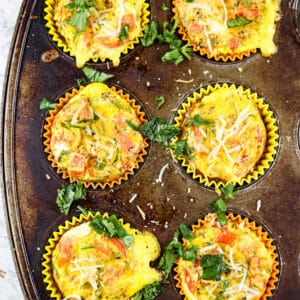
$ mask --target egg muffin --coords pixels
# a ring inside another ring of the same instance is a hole
[[[154,268],[150,266],[150,262],[156,260],[160,253],[160,245],[156,237],[150,232],[142,232],[131,227],[128,223],[124,223],[122,219],[117,219],[116,215],[98,214],[94,215],[90,213],[86,216],[73,217],[72,222],[68,221],[54,232],[48,243],[43,259],[43,269],[44,281],[53,298],[58,299],[83,299],[87,300],[104,299],[108,300],[119,299],[132,299],[133,296],[147,285],[158,283],[161,279],[161,274]]]
[[[221,227],[215,214],[207,214],[203,219],[199,219],[197,224],[192,226],[192,230],[194,237],[189,241],[184,239],[184,249],[188,249],[192,247],[197,247],[197,255],[195,261],[186,260],[181,257],[176,261],[175,273],[176,285],[185,300],[198,299],[204,300],[221,299],[226,299],[230,300],[239,299],[250,299],[255,300],[262,299],[266,299],[272,295],[276,288],[279,274],[279,269],[278,254],[272,240],[262,227],[241,216],[230,213],[227,216],[227,222],[226,226]]]
[[[76,60],[76,64],[78,68],[83,67],[85,63],[92,59],[95,63],[99,60],[104,61],[108,60],[112,62],[113,66],[119,66],[121,55],[128,53],[128,50],[134,48],[135,44],[139,43],[139,39],[143,34],[144,27],[149,21],[148,17],[150,13],[148,12],[149,5],[143,0],[139,0],[135,1],[129,0],[122,1],[118,0],[106,0],[84,1],[79,2],[75,0],[46,0],[45,17],[48,30],[54,41],[66,52],[70,52],[71,56],[75,56]]]
[[[175,118],[176,126],[180,128],[181,132],[175,144],[185,142],[189,151],[185,155],[179,156],[178,160],[187,172],[207,186],[219,187],[229,183],[243,185],[257,179],[269,166],[274,159],[278,137],[275,117],[265,102],[249,89],[231,84],[218,84],[214,86],[210,85],[197,91],[183,103],[179,109]]]
[[[207,1],[195,0],[191,1],[179,0],[173,0],[173,9],[175,16],[178,20],[179,32],[182,36],[183,40],[188,41],[195,51],[211,59],[226,61],[233,61],[246,57],[260,49],[262,55],[267,57],[277,52],[277,48],[273,40],[275,33],[275,22],[280,19],[280,1],[276,0],[253,0]]]
[[[138,126],[146,122],[145,115],[141,108],[128,94],[124,94],[122,90],[117,90],[102,83],[91,83],[79,90],[74,89],[72,93],[61,98],[55,109],[50,111],[50,115],[46,120],[44,137],[45,151],[54,168],[65,178],[69,178],[71,182],[83,182],[85,186],[99,187],[103,188],[107,186],[111,187],[115,184],[120,184],[122,180],[127,180],[129,175],[133,175],[147,153],[145,148],[149,145],[142,134],[132,129],[127,123],[129,121]]]

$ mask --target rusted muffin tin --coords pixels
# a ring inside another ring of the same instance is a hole
[[[163,117],[171,122],[178,107],[185,97],[201,86],[219,82],[230,82],[249,87],[268,100],[276,117],[279,129],[279,145],[274,164],[262,179],[240,190],[235,199],[228,201],[229,208],[246,215],[264,225],[272,236],[280,254],[280,280],[277,291],[271,299],[298,299],[300,291],[298,263],[299,247],[300,190],[299,186],[300,172],[299,128],[300,110],[299,98],[300,90],[300,46],[297,41],[299,28],[295,28],[300,15],[294,11],[300,4],[290,5],[290,1],[282,1],[281,8],[283,18],[278,22],[275,40],[279,51],[270,58],[264,58],[258,53],[246,59],[232,63],[214,62],[193,53],[191,61],[185,61],[177,66],[171,63],[161,63],[161,56],[169,49],[168,45],[156,43],[147,49],[139,45],[122,58],[119,68],[105,63],[87,63],[91,67],[115,75],[107,82],[119,86],[139,99],[148,117]],[[76,85],[76,79],[83,77],[82,71],[76,68],[74,59],[66,54],[54,44],[45,27],[44,14],[44,1],[24,1],[16,28],[9,61],[4,96],[4,104],[2,112],[2,172],[4,205],[10,238],[20,282],[26,299],[49,299],[41,273],[41,260],[44,248],[52,232],[67,219],[79,212],[74,208],[68,217],[60,213],[55,204],[57,189],[68,182],[57,175],[45,157],[42,134],[46,113],[39,110],[39,104],[42,97],[54,100]],[[152,142],[144,163],[138,172],[127,181],[111,189],[88,190],[88,200],[77,203],[87,208],[116,214],[141,230],[145,229],[155,232],[163,248],[168,243],[180,223],[190,224],[201,214],[207,211],[210,203],[218,197],[214,190],[205,188],[186,175],[172,158],[169,151]],[[163,12],[160,5],[169,3],[151,0],[151,20],[163,21],[170,20],[171,12]],[[169,283],[165,293],[157,299],[178,299],[177,290]],[[158,110],[156,106],[155,96],[165,96],[166,103]],[[139,213],[138,206],[145,212],[145,220]],[[162,178],[158,177],[163,167],[165,168]]]

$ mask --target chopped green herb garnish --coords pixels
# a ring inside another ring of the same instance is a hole
[[[183,251],[182,258],[185,260],[190,261],[194,263],[195,262],[197,258],[197,254],[198,248],[197,246],[193,246]]]
[[[153,118],[147,123],[139,127],[135,125],[131,122],[127,120],[126,121],[129,126],[135,130],[139,131],[140,132],[149,138],[150,140],[155,141],[159,143],[166,144],[174,137],[180,132],[180,129],[174,126],[176,125],[172,124],[169,124],[165,119],[161,118]]]
[[[80,78],[76,80],[77,84],[78,88],[79,87],[83,84],[87,82],[87,79],[85,77],[81,77],[83,78]]]
[[[170,9],[169,8],[165,3],[163,3],[160,8],[161,8],[162,11],[166,11]]]
[[[182,257],[185,260],[195,262],[197,255],[197,250],[198,250],[196,246],[189,247],[188,249],[184,249],[182,244],[179,240],[181,236],[190,241],[194,238],[194,236],[190,229],[184,224],[180,224],[179,229],[174,232],[173,238],[171,242],[167,245],[163,254],[159,262],[158,267],[163,270],[166,279],[167,279],[175,262],[178,257]]]
[[[174,152],[175,158],[178,159],[179,159],[181,155],[183,155],[187,157],[189,159],[192,157],[191,150],[188,144],[186,139],[177,141],[173,144],[170,144],[166,147],[172,149]]]
[[[158,32],[158,25],[156,21],[151,21],[150,23],[146,24],[144,35],[141,38],[141,42],[144,47],[147,47],[153,44],[157,36]]]
[[[227,23],[228,28],[238,27],[240,26],[244,26],[249,24],[253,21],[251,20],[249,20],[243,17],[244,16],[240,16],[236,18],[231,20],[228,20]]]
[[[227,206],[223,199],[220,199],[213,201],[210,206],[211,209],[216,212],[217,216],[218,216],[218,220],[221,226],[223,226],[227,223],[226,215],[225,211],[226,213]]]
[[[243,1],[246,7],[249,7],[250,5],[250,1],[249,0],[245,0]]]
[[[56,106],[54,102],[53,104],[50,100],[45,97],[44,96],[41,100],[40,105],[40,110],[48,110],[55,109]]]
[[[228,287],[229,285],[229,280],[222,280],[222,288],[224,292]]]
[[[104,82],[109,79],[113,77],[114,75],[103,72],[101,72],[89,67],[83,67],[82,70],[87,79],[92,82]]]
[[[105,218],[104,219],[102,215],[97,215],[89,224],[96,232],[100,234],[103,233],[108,237],[116,237],[121,239],[124,243],[126,247],[128,247],[132,244],[134,240],[134,236],[130,234],[128,234],[124,228],[115,215],[112,215],[108,217],[110,218]]]
[[[63,186],[59,189],[57,191],[56,203],[61,212],[67,215],[69,211],[73,202],[79,200],[85,200],[86,198],[86,191],[84,188],[82,183],[73,183],[67,186],[61,185]]]
[[[211,255],[213,254],[209,254],[201,256],[200,265],[203,269],[202,279],[207,280],[213,280],[217,281],[221,280],[221,273],[226,272],[224,273],[228,272],[228,268],[227,270],[225,263],[224,265],[223,259],[224,255],[223,254]]]
[[[181,40],[176,38],[175,33],[178,23],[178,19],[175,19],[174,23],[170,31],[168,28],[169,25],[168,22],[164,22],[163,25],[163,30],[162,34],[158,35],[157,37],[160,42],[164,42],[169,44],[171,51],[166,52],[162,57],[161,60],[164,62],[170,61],[177,65],[182,62],[185,58],[189,60],[191,59],[191,57],[189,53],[193,50],[190,48],[188,42],[186,45],[182,46],[182,42]]]
[[[162,106],[165,102],[165,98],[162,96],[158,96],[154,99],[159,103],[157,103],[156,108],[158,109],[162,107]]]
[[[81,247],[80,250],[84,250],[93,249],[97,248],[94,246],[83,246],[85,247]]]
[[[83,206],[78,205],[77,208],[83,215],[87,216],[89,212],[89,210],[82,207]]]
[[[171,242],[167,245],[163,254],[159,262],[158,267],[164,271],[165,279],[168,277],[175,262],[178,257],[182,256],[183,250],[182,244],[179,240],[179,236],[180,236],[179,230],[176,230],[173,236],[173,238]]]
[[[179,226],[180,234],[181,232],[182,237],[190,241],[195,238],[195,236],[191,230],[188,226],[182,223]]]
[[[119,36],[119,38],[122,42],[126,37],[127,39],[129,32],[129,25],[127,22],[121,29]]]
[[[200,114],[196,114],[195,116],[191,117],[188,118],[189,122],[188,120],[187,126],[192,126],[192,125],[196,127],[200,127],[202,125],[208,126],[209,125],[215,124],[215,121],[213,120],[207,119],[203,119]]]
[[[94,7],[96,6],[96,2],[92,0],[72,0],[71,2],[66,5],[65,4],[65,8],[72,12],[76,11],[75,12],[75,14],[70,18],[68,22],[72,25],[77,28],[81,31],[85,31],[88,18],[89,18],[89,14],[88,12],[89,8]]]
[[[164,291],[164,289],[162,285],[158,282],[154,282],[154,283],[146,285],[145,285],[143,289],[139,290],[136,294],[134,298],[134,300],[154,300],[158,295]]]
[[[234,189],[235,185],[231,184],[227,184],[226,186],[222,187],[221,188],[222,193],[224,194],[223,198],[226,200],[231,199],[233,199],[238,192],[239,191],[234,191]]]

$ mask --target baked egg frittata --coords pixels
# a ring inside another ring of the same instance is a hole
[[[141,112],[139,112],[140,107],[131,103],[126,97],[115,90],[102,83],[91,83],[83,88],[64,105],[57,113],[54,117],[51,129],[51,136],[50,145],[53,156],[58,168],[66,172],[72,181],[95,182],[115,182],[127,172],[138,166],[138,160],[144,151],[146,144],[145,140],[141,134],[130,127],[125,121],[129,121],[138,126],[141,125]]]
[[[138,38],[142,36],[143,27],[147,22],[147,11],[148,5],[146,5],[144,0],[96,0],[87,2],[91,4],[82,12],[75,7],[70,0],[55,0],[53,13],[56,29],[63,39],[71,53],[76,59],[76,64],[78,68],[83,67],[85,63],[91,59],[95,61],[99,59],[103,61],[107,59],[111,61],[114,66],[118,66],[120,61],[121,54],[127,52],[128,48],[133,48],[133,44],[138,42]]]
[[[274,272],[275,265],[274,246],[269,246],[269,241],[256,233],[257,228],[242,219],[229,218],[226,226],[221,227],[215,214],[208,214],[201,222],[193,226],[193,232],[195,237],[191,240],[189,246],[197,247],[197,257],[195,262],[185,260],[180,257],[177,261],[176,272],[177,286],[185,297],[186,300],[209,300],[226,299],[230,300],[245,299],[257,300],[262,298],[266,290],[268,282],[272,276],[272,287],[274,274],[278,272]],[[189,244],[186,240],[186,246]]]
[[[210,58],[226,57],[228,54],[234,61],[235,57],[233,54],[245,53],[252,50],[260,49],[263,56],[269,56],[277,51],[273,39],[275,32],[275,22],[279,20],[280,1],[276,0],[220,0],[207,1],[195,0],[190,1],[182,0],[173,0],[175,16],[179,19],[180,32],[184,35],[184,39],[190,42],[195,51],[202,50]]]
[[[90,222],[85,222],[66,231],[60,238],[52,253],[51,261],[53,270],[53,276],[57,286],[65,299],[77,299],[92,300],[101,299],[105,300],[126,299],[131,299],[139,290],[143,289],[145,285],[160,281],[161,277],[160,273],[150,266],[150,262],[156,260],[160,253],[160,246],[155,236],[149,232],[141,232],[135,229],[130,228],[129,224],[122,225],[127,235],[133,238],[128,246],[122,239],[115,237],[109,237],[102,233],[98,233],[92,227]]]
[[[190,107],[187,107],[186,112],[180,125],[182,133],[178,140],[182,141],[186,141],[191,153],[186,159],[189,165],[195,172],[195,174],[199,173],[209,180],[213,179],[227,183],[235,183],[239,181],[252,171],[264,152],[267,136],[265,125],[262,119],[260,112],[250,91],[234,85],[224,85],[205,93],[200,97],[200,93],[195,93],[190,102]]]

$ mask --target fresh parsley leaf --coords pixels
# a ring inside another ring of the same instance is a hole
[[[166,144],[174,137],[179,134],[180,130],[179,128],[175,127],[175,125],[173,124],[169,124],[165,119],[161,118],[152,118],[148,123],[142,125],[142,126],[138,127],[131,122],[127,120],[126,121],[129,126],[135,130],[139,131],[140,132],[146,136],[151,140],[159,143]]]
[[[250,1],[249,0],[245,0],[243,1],[246,7],[249,7],[250,5]]]
[[[119,40],[123,41],[124,39],[128,37],[129,31],[129,25],[127,22],[121,29],[119,36]]]
[[[96,6],[96,2],[91,0],[74,0],[66,5],[65,4],[65,8],[72,12],[76,11],[74,12],[76,13],[72,15],[68,22],[72,25],[77,28],[81,31],[85,31],[86,29],[86,24],[89,17],[89,13],[88,12],[89,8]]]
[[[57,191],[56,203],[61,212],[67,215],[69,211],[73,202],[79,200],[85,200],[86,198],[86,191],[84,188],[82,183],[73,183],[67,186],[61,185],[63,186],[59,189]]]
[[[236,27],[243,26],[250,24],[252,21],[253,20],[249,20],[243,17],[244,16],[240,16],[234,19],[230,20],[227,21],[227,27],[230,28]]]
[[[233,199],[238,192],[239,191],[234,191],[234,189],[235,185],[231,184],[227,184],[226,186],[222,187],[221,188],[222,193],[224,194],[223,198],[226,200],[231,199]]]
[[[113,77],[114,75],[107,73],[98,71],[92,68],[86,66],[82,68],[82,70],[87,79],[92,82],[104,82],[109,79]]]
[[[203,269],[202,279],[207,280],[213,280],[217,281],[221,280],[221,273],[224,272],[226,273],[228,270],[225,265],[223,261],[224,254],[211,255],[213,254],[208,254],[206,255],[201,256],[200,265]]]
[[[113,238],[114,237],[120,238],[123,242],[127,248],[132,244],[134,240],[134,236],[130,234],[128,234],[124,228],[115,215],[110,215],[108,219],[104,218],[101,214],[95,217],[89,224],[89,226],[93,228],[96,232],[100,234],[104,233],[105,236]]]
[[[154,99],[159,103],[157,103],[156,108],[159,109],[160,109],[165,102],[165,98],[162,96],[158,96]]]
[[[162,285],[158,282],[154,282],[154,283],[146,285],[145,285],[143,289],[139,290],[136,294],[134,298],[134,300],[154,300],[160,293],[164,291],[164,289]]]
[[[181,232],[182,237],[190,241],[195,238],[195,236],[191,230],[188,226],[182,223],[179,226],[180,234]]]
[[[200,114],[197,114],[192,117],[189,117],[188,120],[187,126],[192,126],[192,125],[196,127],[200,127],[202,125],[206,125],[206,126],[210,125],[215,124],[215,121],[213,120],[207,119],[203,119]]]
[[[144,35],[140,39],[143,46],[146,47],[147,47],[153,44],[157,36],[158,32],[158,25],[156,21],[151,21],[150,23],[146,24]]]
[[[179,159],[181,155],[183,155],[187,157],[189,159],[192,157],[191,150],[188,144],[186,139],[182,140],[177,141],[173,144],[168,145],[167,148],[169,148],[173,150],[175,155],[176,159]]]
[[[163,3],[160,8],[161,8],[162,11],[166,11],[170,9],[169,8],[165,3]]]
[[[48,110],[55,109],[56,106],[55,103],[53,103],[48,99],[45,97],[44,96],[41,100],[39,108],[41,109],[39,110]]]
[[[221,226],[224,226],[227,222],[226,215],[225,211],[226,213],[227,206],[223,199],[220,199],[213,201],[210,206],[211,209],[216,212],[217,216],[218,216],[218,220]]]

